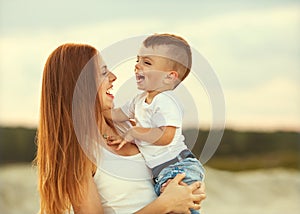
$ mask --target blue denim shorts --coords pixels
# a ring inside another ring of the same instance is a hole
[[[196,181],[203,181],[204,179],[204,173],[205,171],[202,165],[198,159],[194,158],[186,158],[184,159],[166,167],[160,172],[155,180],[155,184],[154,188],[157,195],[158,195],[159,197],[162,184],[166,182],[168,179],[172,179],[179,173],[185,173],[186,175],[182,182],[184,182],[188,184],[192,184]]]
[[[196,181],[203,181],[204,179],[204,172],[205,172],[204,168],[198,159],[189,157],[184,159],[166,167],[158,174],[157,178],[155,178],[155,181],[154,190],[159,197],[162,184],[166,182],[168,179],[172,179],[179,173],[185,173],[186,175],[182,182],[184,182],[188,184],[192,184]],[[200,213],[199,211],[190,209],[192,210],[190,210],[192,214],[196,214]]]

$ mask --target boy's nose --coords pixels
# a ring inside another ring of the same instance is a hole
[[[141,69],[141,67],[139,63],[136,63],[135,68],[135,72],[136,72]]]

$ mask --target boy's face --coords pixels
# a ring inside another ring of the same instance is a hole
[[[153,91],[162,91],[166,86],[166,81],[171,71],[169,68],[167,59],[163,57],[150,55],[146,55],[148,56],[137,56],[137,64],[135,65],[135,69],[136,81],[138,89],[150,92]]]

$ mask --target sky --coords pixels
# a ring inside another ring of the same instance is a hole
[[[67,42],[84,43],[92,45],[100,51],[121,40],[140,35],[147,35],[155,33],[173,33],[181,36],[187,40],[209,63],[217,76],[223,91],[226,109],[226,127],[237,129],[272,130],[295,130],[300,131],[300,26],[300,2],[288,0],[218,1],[201,1],[193,0],[185,1],[165,0],[139,1],[135,0],[119,1],[86,0],[84,3],[80,1],[0,0],[0,125],[7,126],[23,126],[36,127],[38,123],[41,82],[43,67],[47,58],[54,49],[60,45]],[[209,126],[212,122],[210,101],[203,88],[190,88],[189,91],[193,97],[197,97],[196,107],[198,112],[198,118],[202,126]],[[112,71],[118,76],[115,86],[114,93],[118,93],[133,72],[134,61],[130,60]],[[194,115],[190,109],[184,109],[187,113],[187,120]],[[187,81],[186,88],[190,86]]]

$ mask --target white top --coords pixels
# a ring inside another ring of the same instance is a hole
[[[95,175],[94,178],[101,200],[104,211],[105,214],[114,214],[112,213],[124,214],[133,213],[144,207],[154,200],[157,197],[154,191],[151,176],[151,172],[145,164],[145,162],[141,154],[130,156],[120,156],[112,153],[102,147],[102,158]]]
[[[172,91],[166,91],[160,93],[156,95],[150,104],[147,104],[145,101],[147,96],[146,92],[136,95],[133,99],[128,101],[125,105],[121,107],[122,111],[130,118],[136,120],[136,125],[141,127],[148,128],[155,128],[163,126],[172,126],[176,127],[175,135],[171,143],[167,145],[163,146],[158,146],[147,142],[141,141],[136,140],[136,143],[144,157],[147,165],[151,168],[161,164],[174,158],[183,150],[187,148],[184,142],[184,137],[182,133],[183,108],[175,98]]]

